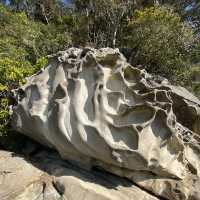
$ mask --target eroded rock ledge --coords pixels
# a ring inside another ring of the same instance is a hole
[[[156,200],[160,199],[154,196],[134,185],[129,181],[98,170],[93,170],[90,172],[79,168],[61,160],[57,154],[51,152],[51,154],[47,151],[42,151],[31,157],[31,160],[11,152],[0,151],[0,199],[3,200],[95,200],[93,199],[102,200],[136,200],[140,199],[151,200]]]
[[[144,71],[131,66],[117,49],[104,48],[99,50],[88,48],[81,49],[72,48],[49,57],[49,63],[40,73],[28,78],[27,83],[17,91],[18,105],[13,107],[13,127],[18,131],[32,138],[45,145],[57,150],[63,158],[74,162],[80,166],[90,168],[98,166],[112,173],[129,179],[134,183],[160,197],[171,200],[200,199],[198,188],[200,169],[199,147],[200,137],[200,101],[183,88],[170,85],[166,80],[156,82],[153,77]]]

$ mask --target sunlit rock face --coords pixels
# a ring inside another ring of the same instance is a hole
[[[190,199],[192,194],[190,186],[194,188],[200,171],[200,150],[199,146],[200,122],[200,101],[183,88],[170,85],[166,80],[156,80],[143,70],[138,69],[130,65],[118,49],[103,48],[98,50],[89,48],[79,49],[74,47],[54,55],[50,56],[48,65],[39,73],[29,78],[24,86],[17,91],[18,105],[13,107],[13,127],[18,131],[58,151],[63,158],[76,162],[81,166],[88,167],[98,166],[113,173],[130,179],[147,190],[167,199]]]

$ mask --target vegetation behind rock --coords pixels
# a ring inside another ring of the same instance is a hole
[[[7,1],[1,0],[0,7],[0,115],[0,134],[4,135],[8,132],[9,126],[8,100],[11,95],[11,90],[16,88],[25,82],[25,77],[29,76],[37,71],[46,64],[47,60],[45,56],[66,48],[70,46],[91,46],[96,48],[103,47],[123,48],[128,50],[127,59],[135,66],[141,66],[151,73],[155,73],[168,78],[172,82],[176,84],[180,84],[188,88],[200,97],[200,79],[199,56],[200,52],[199,31],[200,25],[199,6],[200,2],[186,1],[172,1],[168,0],[160,1],[104,0],[74,0],[69,2],[58,0],[29,0]]]

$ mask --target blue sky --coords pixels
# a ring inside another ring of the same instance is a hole
[[[185,8],[186,11],[190,11],[191,10],[195,7],[196,3],[194,1],[193,3]]]
[[[71,3],[71,0],[64,0],[65,3]]]

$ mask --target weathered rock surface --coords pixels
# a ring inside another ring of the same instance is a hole
[[[63,162],[55,153],[52,157],[48,155],[48,152],[41,152],[34,156],[31,161],[12,153],[4,151],[0,151],[0,199],[3,200],[72,200],[136,200],[157,200],[159,199],[150,194],[133,185],[128,181],[100,171],[93,171],[92,173],[75,167],[66,162]]]
[[[129,179],[134,183],[160,197],[171,200],[200,199],[198,188],[200,169],[200,145],[200,101],[183,88],[170,85],[166,80],[155,81],[149,74],[128,64],[124,56],[116,49],[109,48],[97,50],[88,48],[82,49],[71,48],[66,51],[50,56],[48,64],[44,70],[28,79],[27,83],[18,91],[18,105],[13,107],[13,127],[18,131],[58,151],[63,158],[76,163],[82,167],[91,168],[95,166],[99,166],[112,173]]]

